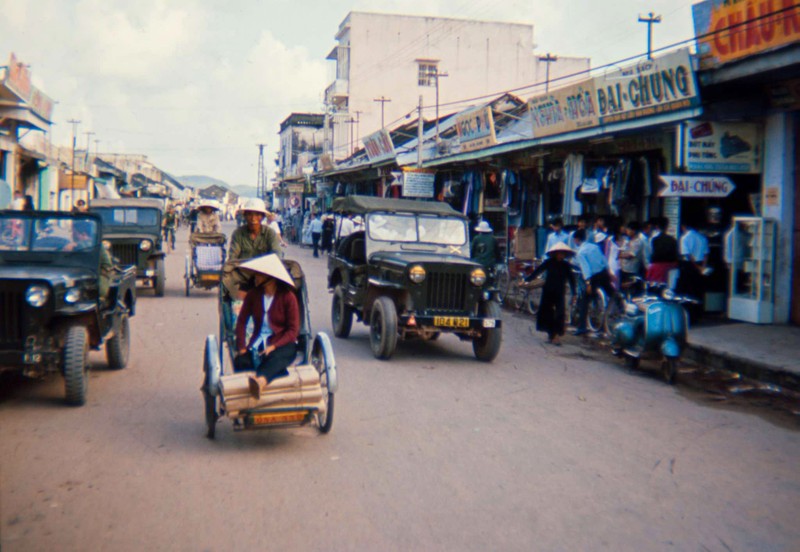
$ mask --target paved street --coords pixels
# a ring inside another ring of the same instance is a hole
[[[653,375],[629,373],[618,360],[569,345],[556,349],[528,331],[533,319],[505,312],[504,346],[494,364],[475,362],[470,345],[448,335],[435,342],[402,343],[388,363],[372,359],[365,325],[356,324],[349,340],[333,339],[340,379],[333,430],[321,436],[314,427],[234,434],[229,421],[221,420],[215,441],[206,440],[200,387],[203,339],[217,330],[216,291],[194,290],[186,299],[182,280],[186,233],[181,230],[178,250],[168,257],[167,296],[155,299],[152,290],[140,288],[137,316],[133,317],[131,363],[121,372],[107,371],[103,353],[94,353],[88,404],[81,409],[63,406],[63,380],[4,382],[0,402],[0,543],[4,552],[44,550],[705,550],[797,550],[800,546],[800,434],[796,425],[780,424],[742,409],[720,408],[681,387],[669,387]],[[324,259],[313,259],[309,250],[290,246],[287,256],[301,261],[309,281],[313,328],[331,333]]]

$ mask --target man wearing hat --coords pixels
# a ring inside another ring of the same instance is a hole
[[[501,260],[500,255],[500,250],[496,239],[493,235],[491,226],[483,219],[474,229],[477,234],[473,239],[470,246],[470,253],[471,259],[481,264],[487,269],[491,269]]]
[[[202,233],[219,233],[222,231],[219,216],[219,208],[215,201],[204,201],[199,204],[196,222],[196,231]]]
[[[558,241],[547,250],[547,259],[524,280],[530,282],[542,274],[546,273],[540,304],[537,314],[536,330],[548,333],[548,342],[560,346],[560,338],[565,334],[565,297],[566,285],[569,284],[573,297],[575,293],[575,283],[571,263],[565,260],[574,254],[573,250],[563,242]]]
[[[245,224],[236,229],[232,235],[228,254],[223,271],[223,284],[235,299],[244,299],[246,292],[240,289],[241,285],[246,282],[247,278],[237,270],[235,261],[240,261],[272,253],[282,255],[280,240],[275,231],[262,223],[268,212],[262,199],[252,198],[247,201],[243,209]]]
[[[252,259],[241,265],[240,269],[254,273],[256,286],[246,294],[235,328],[237,357],[235,364],[239,361],[239,368],[250,369],[247,353],[253,354],[252,368],[256,370],[257,376],[250,378],[250,392],[256,399],[260,398],[261,393],[270,381],[288,374],[287,369],[294,359],[297,352],[296,342],[300,331],[299,305],[294,291],[295,287],[293,280],[280,259],[275,253]],[[253,322],[253,334],[246,344],[246,327],[251,318]]]

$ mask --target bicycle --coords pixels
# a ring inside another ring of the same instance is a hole
[[[605,315],[608,304],[608,299],[606,294],[602,288],[594,289],[588,303],[586,324],[589,331],[596,333],[604,331]],[[576,323],[579,317],[579,306],[582,299],[586,293],[586,286],[582,276],[579,270],[573,269],[577,285],[577,290],[575,295],[570,301],[569,318],[569,322],[572,326]]]
[[[511,282],[509,290],[506,299],[506,304],[518,311],[524,311],[531,315],[535,315],[538,311],[538,308],[541,301],[541,291],[545,280],[538,278],[530,282],[525,282],[523,277],[519,277]]]

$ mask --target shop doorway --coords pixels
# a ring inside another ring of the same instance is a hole
[[[800,160],[800,126],[800,115],[795,111],[794,118],[794,146],[795,152],[794,157],[795,163],[793,172],[794,184],[794,203],[793,228],[792,285],[791,304],[790,319],[792,324],[800,325]]]

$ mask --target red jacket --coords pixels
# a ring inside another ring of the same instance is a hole
[[[300,328],[300,319],[299,308],[296,296],[293,290],[279,287],[269,308],[268,315],[269,324],[273,333],[268,340],[268,344],[277,347],[296,342]],[[258,287],[249,291],[244,300],[241,311],[237,319],[235,331],[237,351],[243,349],[246,336],[246,326],[248,319],[252,316],[254,323],[254,330],[247,348],[251,347],[260,334],[264,317],[263,289]]]

